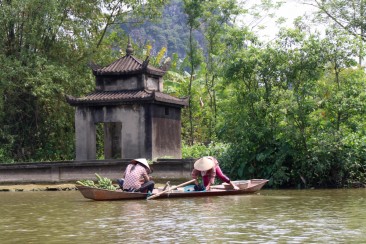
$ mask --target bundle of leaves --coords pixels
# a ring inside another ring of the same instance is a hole
[[[92,187],[93,187],[101,189],[111,190],[113,191],[117,189],[113,184],[112,180],[106,177],[103,177],[96,173],[95,174],[97,178],[97,184],[95,184],[95,182],[91,180],[80,180],[75,183],[85,186]]]

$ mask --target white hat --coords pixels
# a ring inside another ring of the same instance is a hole
[[[215,165],[215,163],[208,157],[203,157],[199,159],[194,163],[194,168],[197,170],[202,171],[206,171],[213,168]]]
[[[134,159],[130,162],[136,162],[140,163],[145,166],[150,170],[150,167],[146,159],[147,158],[137,158],[139,159]]]

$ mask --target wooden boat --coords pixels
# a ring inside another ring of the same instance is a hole
[[[173,198],[196,197],[207,197],[214,196],[231,195],[248,194],[252,194],[260,190],[269,180],[263,179],[250,179],[252,180],[240,181],[233,181],[239,188],[239,190],[235,190],[228,184],[224,183],[220,185],[212,185],[210,191],[193,191],[193,185],[182,187],[166,192],[162,193],[163,189],[154,189],[153,194],[159,194],[159,198]],[[79,185],[77,185],[77,188],[85,198],[100,201],[120,200],[145,199],[148,197],[148,193],[132,192],[126,192],[119,190],[113,191],[101,189]]]

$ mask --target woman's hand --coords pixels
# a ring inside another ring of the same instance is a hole
[[[206,191],[210,191],[210,184],[211,186],[210,182],[206,187]]]
[[[194,184],[198,186],[199,183],[197,179],[195,179]]]
[[[231,187],[232,186],[234,190],[239,190],[240,188],[231,181],[230,182]]]

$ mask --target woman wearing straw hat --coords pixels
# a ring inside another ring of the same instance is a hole
[[[217,159],[211,156],[207,156],[199,159],[194,163],[194,168],[192,172],[192,178],[197,180],[195,182],[196,186],[198,186],[198,176],[201,175],[203,182],[204,185],[206,190],[210,190],[211,183],[212,184],[213,184],[216,176],[223,181],[230,184],[235,190],[239,189],[238,186],[234,185],[229,178],[225,175],[224,175],[219,166],[219,163]]]
[[[149,175],[152,171],[146,159],[144,158],[141,158],[137,159],[133,159],[127,167],[123,175],[124,176],[124,180],[118,180],[118,183],[120,186],[124,191],[137,192],[152,192],[154,188],[154,181],[152,181],[150,176]]]

